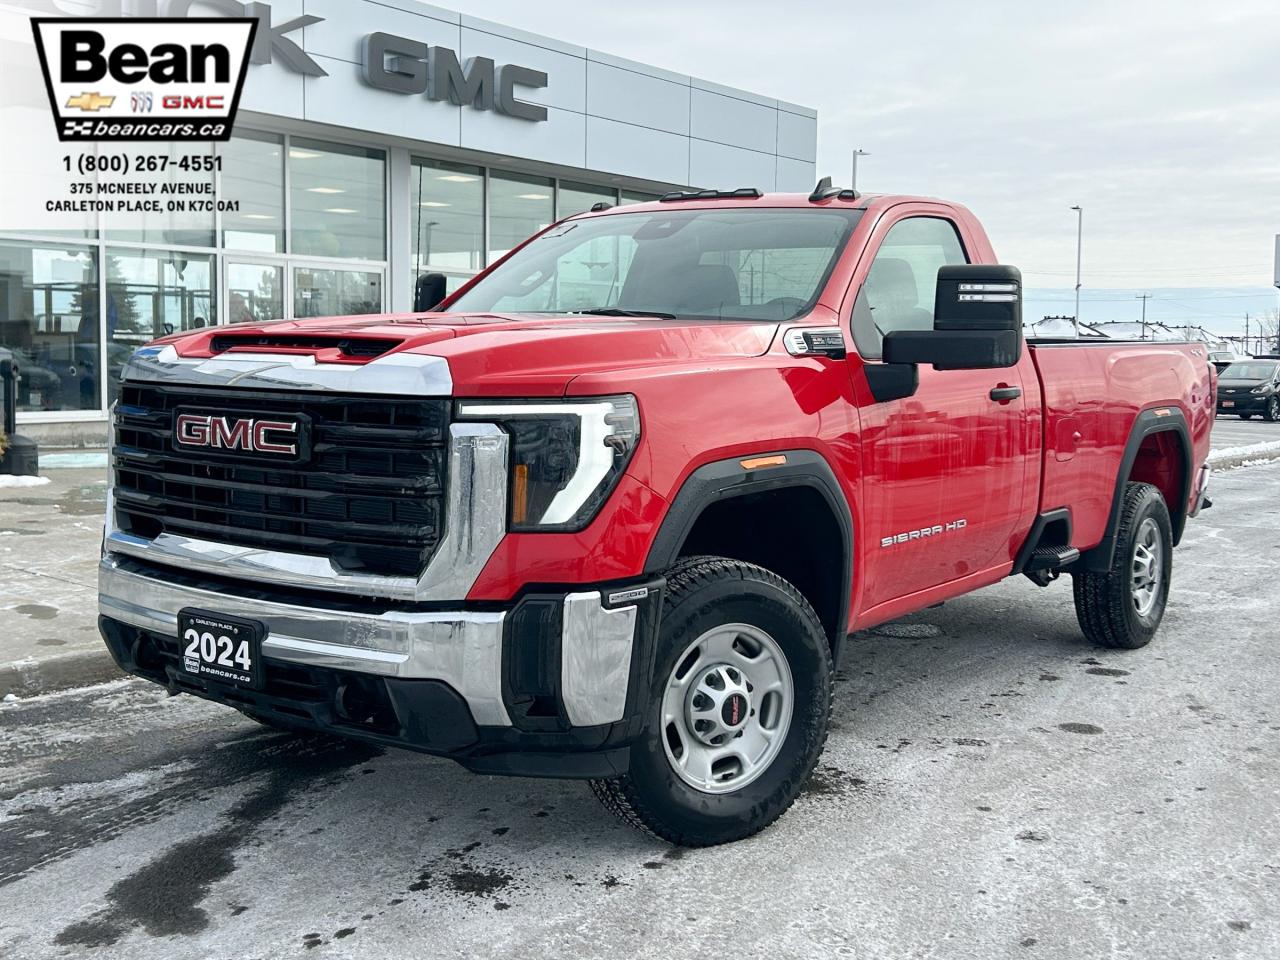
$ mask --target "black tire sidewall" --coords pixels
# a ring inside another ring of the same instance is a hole
[[[813,768],[825,738],[830,706],[831,663],[827,641],[812,610],[768,579],[753,577],[747,567],[742,578],[726,577],[708,581],[684,593],[664,612],[645,731],[632,749],[629,780],[651,813],[680,833],[691,832],[711,842],[744,836],[769,823],[788,807]],[[707,630],[728,623],[746,623],[766,631],[778,644],[788,661],[794,688],[793,715],[784,743],[768,769],[741,790],[724,794],[703,793],[686,783],[674,772],[664,750],[661,708],[666,682],[686,648]]]
[[[1128,526],[1129,533],[1119,559],[1120,565],[1115,572],[1116,588],[1124,592],[1123,605],[1128,636],[1136,647],[1144,645],[1153,638],[1163,618],[1171,585],[1172,565],[1172,529],[1168,511],[1163,498],[1155,488],[1149,487],[1133,513]],[[1159,533],[1162,552],[1161,559],[1161,579],[1156,603],[1145,617],[1139,615],[1132,601],[1130,580],[1138,533],[1144,521],[1149,518],[1154,519]]]

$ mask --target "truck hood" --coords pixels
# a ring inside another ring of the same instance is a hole
[[[312,341],[318,344],[358,340],[395,341],[387,352],[410,352],[440,356],[448,359],[455,396],[529,396],[562,394],[574,377],[587,373],[693,360],[708,361],[759,356],[769,349],[779,324],[770,322],[694,321],[573,315],[485,314],[446,314],[343,317],[214,328],[166,338],[183,356],[211,356],[226,349],[267,351],[275,340],[282,344]],[[363,362],[351,357],[344,362]]]

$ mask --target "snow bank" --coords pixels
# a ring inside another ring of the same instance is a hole
[[[0,489],[7,488],[33,487],[47,484],[51,482],[49,478],[45,477],[31,476],[16,476],[5,474],[0,474]]]
[[[1211,450],[1208,459],[1210,464],[1215,464],[1224,461],[1242,458],[1254,460],[1280,458],[1280,440],[1277,440]]]

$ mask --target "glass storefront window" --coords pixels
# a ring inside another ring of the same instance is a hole
[[[661,195],[624,190],[620,194],[620,205],[650,202],[658,200]]]
[[[410,175],[410,214],[411,249],[415,275],[431,268],[439,270],[477,271],[483,267],[484,175],[481,167],[415,158]]]
[[[616,205],[618,201],[617,191],[611,188],[599,187],[565,181],[559,183],[557,217],[561,218],[589,210],[594,203],[601,202]]]
[[[221,197],[239,203],[239,211],[225,211],[222,216],[222,243],[229,248],[274,253],[284,252],[284,190],[283,137],[276,135],[247,131],[235,135],[231,140],[218,145],[218,153],[223,159]]]
[[[0,241],[0,345],[12,351],[21,369],[17,401],[18,411],[47,411],[100,409],[100,380],[99,321],[96,253],[90,248]]]
[[[202,211],[112,213],[106,216],[106,240],[163,245],[210,247],[214,245],[214,214],[211,209]],[[164,171],[131,173],[128,181],[152,184],[199,184],[213,187],[214,172],[183,171],[172,162]],[[171,162],[185,156],[208,153],[210,145],[179,142],[158,146],[154,153],[167,153]],[[182,194],[181,198],[214,201],[214,193],[203,194]],[[147,198],[164,200],[157,185],[157,193]]]
[[[290,140],[288,161],[290,174],[291,253],[312,256],[383,260],[386,256],[386,210],[385,155],[382,150],[325,143],[295,137]]]
[[[225,265],[227,292],[228,323],[265,322],[284,318],[283,268],[278,265],[235,262],[229,261]]]
[[[551,179],[513,174],[491,172],[490,180],[489,249],[489,264],[493,262],[553,221],[553,185]]]
[[[108,342],[109,398],[115,397],[120,367],[134,349],[159,337],[172,333],[199,329],[216,323],[216,301],[213,283],[213,256],[172,251],[108,248],[105,257],[106,305]]]
[[[382,276],[379,272],[308,267],[295,267],[293,272],[294,294],[294,318],[305,318],[378,313],[382,311]]]

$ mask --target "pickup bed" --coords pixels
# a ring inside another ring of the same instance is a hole
[[[998,263],[980,223],[962,206],[928,198],[860,195],[820,184],[811,196],[703,191],[568,218],[539,233],[429,311],[215,328],[168,337],[137,351],[127,364],[113,418],[112,480],[100,580],[101,633],[121,668],[169,688],[222,702],[272,727],[329,732],[451,757],[476,772],[583,778],[623,818],[680,844],[713,844],[752,835],[785,812],[814,767],[826,739],[834,667],[847,634],[1022,573],[1041,586],[1070,574],[1082,632],[1097,644],[1136,649],[1153,639],[1168,600],[1173,548],[1204,501],[1216,382],[1203,345],[1022,340],[1020,274]],[[427,299],[442,278],[427,274],[418,285]]]

